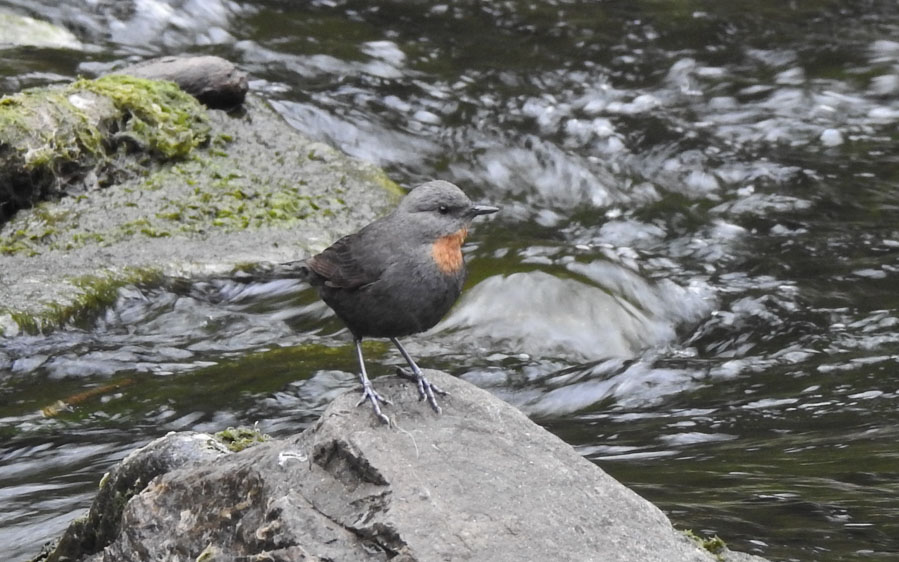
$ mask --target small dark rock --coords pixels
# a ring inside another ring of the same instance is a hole
[[[176,83],[184,91],[192,95],[208,107],[216,109],[230,109],[242,104],[248,90],[247,75],[232,63],[220,57],[212,56],[167,56],[142,62],[125,68],[114,73],[156,80],[168,80]]]

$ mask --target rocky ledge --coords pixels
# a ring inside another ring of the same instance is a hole
[[[675,528],[662,512],[512,407],[469,383],[432,370],[428,377],[450,393],[439,416],[418,399],[415,387],[397,376],[376,379],[378,390],[391,399],[391,428],[381,424],[367,407],[356,407],[357,393],[341,395],[312,427],[292,437],[267,441],[233,453],[211,434],[171,433],[130,454],[105,477],[89,514],[73,523],[57,544],[34,561],[83,560],[87,561],[156,560],[162,561],[435,560],[583,560],[658,562],[758,561],[763,559],[722,548],[713,554]]]

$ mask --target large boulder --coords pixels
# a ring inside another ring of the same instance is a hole
[[[125,560],[257,560],[280,561],[307,560],[578,560],[661,562],[762,559],[725,550],[715,556],[677,530],[659,509],[628,489],[511,406],[464,381],[431,370],[428,377],[450,394],[442,400],[443,414],[437,415],[419,398],[415,386],[395,376],[376,379],[377,390],[394,402],[385,408],[393,424],[383,426],[366,406],[356,408],[356,392],[339,397],[309,430],[283,440],[272,440],[240,452],[223,454],[206,439],[171,434],[147,446],[161,452],[169,441],[178,451],[188,441],[207,452],[194,456],[179,454],[185,463],[153,479],[144,489],[131,495],[121,512],[121,523],[105,527],[117,531],[105,544],[79,545],[69,539],[48,558],[54,560],[120,561]],[[149,462],[149,455],[132,455],[123,462]],[[80,520],[79,536],[97,537]],[[95,502],[92,513],[103,511]],[[112,474],[123,474],[121,465]]]

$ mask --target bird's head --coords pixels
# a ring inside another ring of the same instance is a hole
[[[457,186],[447,181],[437,180],[422,184],[412,189],[403,199],[397,209],[395,216],[423,238],[434,240],[443,237],[453,235],[467,229],[475,217],[494,213],[500,210],[495,206],[476,204]]]

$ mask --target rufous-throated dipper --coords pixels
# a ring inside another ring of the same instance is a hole
[[[379,420],[389,423],[387,416],[382,413],[380,403],[391,403],[375,391],[366,372],[361,344],[364,337],[390,338],[412,370],[397,369],[399,374],[415,382],[421,399],[426,399],[436,412],[441,412],[434,394],[447,394],[426,379],[421,370],[397,338],[429,330],[445,315],[460,295],[467,274],[461,248],[472,220],[478,216],[498,212],[498,207],[474,204],[460,188],[450,182],[437,180],[425,183],[412,189],[391,213],[342,238],[320,253],[300,262],[285,265],[300,269],[304,277],[318,289],[321,297],[345,324],[353,335],[360,370],[359,375],[363,390],[359,405],[369,400]]]

